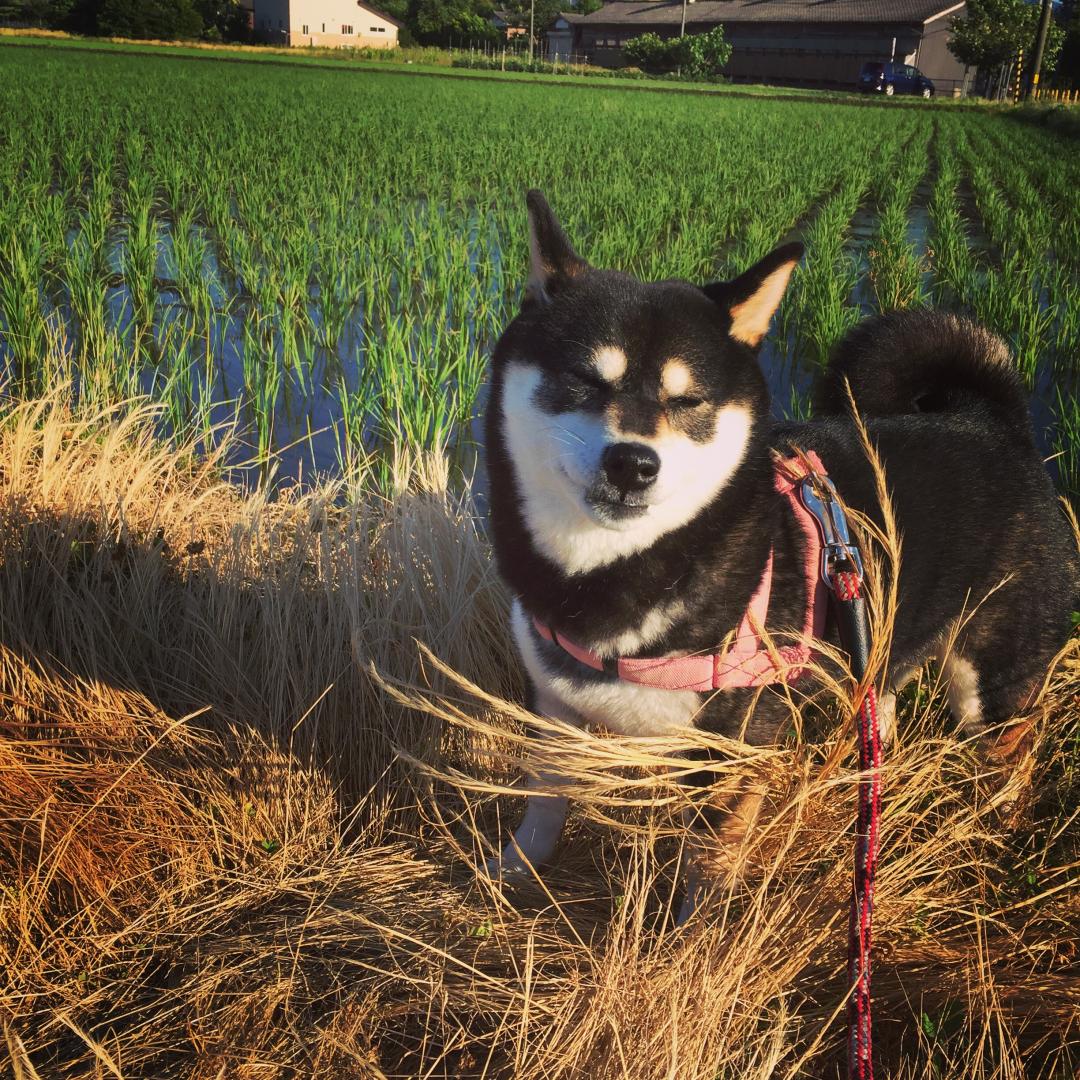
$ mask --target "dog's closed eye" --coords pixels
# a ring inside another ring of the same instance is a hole
[[[606,390],[610,389],[609,383],[599,375],[591,370],[574,370],[569,373],[572,381],[594,390]]]

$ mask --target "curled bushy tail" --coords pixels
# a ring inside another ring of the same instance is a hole
[[[922,308],[880,315],[856,326],[837,346],[815,396],[815,412],[827,414],[845,413],[849,405],[845,382],[849,383],[858,409],[863,416],[883,416],[914,413],[978,411],[993,416],[1017,435],[1030,441],[1032,436],[1027,392],[1003,340],[967,318]]]

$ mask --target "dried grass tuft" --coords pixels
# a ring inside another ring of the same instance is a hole
[[[677,934],[670,921],[684,794],[675,780],[693,739],[626,740],[558,729],[543,745],[580,796],[557,864],[537,882],[501,887],[473,869],[521,811],[520,769],[529,725],[506,635],[505,605],[470,498],[450,492],[439,462],[403,463],[399,493],[390,501],[338,483],[272,500],[222,484],[216,463],[154,441],[154,412],[141,407],[80,417],[54,399],[5,407],[0,425],[0,1050],[14,1077],[739,1077],[837,1076],[842,1052],[843,959],[855,794],[850,728],[837,701],[858,691],[828,662],[809,701],[793,700],[807,723],[779,747],[718,743],[717,792],[752,784],[767,806],[743,850],[734,884],[716,889],[709,916]],[[927,671],[901,702],[900,742],[888,755],[877,915],[876,1015],[883,1076],[988,1078],[1073,1076],[1080,1014],[1080,708],[1080,648],[1074,640],[1054,667],[1008,768],[987,767],[951,731],[935,675]],[[889,624],[889,596],[874,599],[879,622]]]

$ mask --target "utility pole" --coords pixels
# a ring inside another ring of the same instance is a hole
[[[534,40],[534,26],[535,4],[535,0],[531,0],[530,5],[529,43],[529,60],[531,65],[533,60]]]
[[[685,37],[685,31],[688,0],[682,0],[682,10],[680,30],[680,40]],[[681,63],[677,68],[676,73],[678,77],[681,77]]]
[[[1052,11],[1052,0],[1042,0],[1042,10],[1037,35],[1030,77],[1027,84],[1025,99],[1030,100],[1038,88],[1044,51],[1047,38]]]

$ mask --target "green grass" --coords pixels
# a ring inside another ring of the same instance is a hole
[[[143,42],[72,36],[35,36],[32,31],[0,35],[0,45],[7,45],[79,52],[86,51],[209,60],[217,59],[271,65],[297,65],[343,70],[373,70],[406,74],[501,81],[534,82],[629,90],[791,98],[868,104],[866,97],[853,91],[821,90],[756,84],[679,81],[624,76],[606,69],[594,68],[588,73],[547,74],[452,66],[454,59],[467,61],[469,49],[406,48],[394,50],[262,47],[256,46],[202,45],[167,42]],[[960,103],[951,99],[890,103],[890,107],[906,105],[925,109]]]
[[[178,438],[235,422],[259,463],[288,446],[292,471],[334,471],[349,462],[389,459],[397,443],[449,447],[465,466],[491,346],[518,304],[526,257],[523,191],[535,185],[545,190],[587,259],[651,278],[677,276],[701,282],[738,272],[783,239],[799,235],[808,247],[764,356],[809,372],[863,313],[930,300],[977,315],[1009,339],[1027,376],[1053,409],[1057,399],[1044,374],[1052,364],[1057,381],[1072,379],[1080,333],[1078,168],[1041,129],[1007,124],[983,109],[857,108],[799,94],[782,99],[670,93],[590,94],[568,85],[400,78],[391,69],[244,51],[244,63],[209,62],[217,51],[4,37],[7,79],[0,91],[0,351],[7,387],[30,395],[72,379],[80,397],[102,403],[143,391],[165,403],[166,429]],[[929,251],[918,251],[907,233],[917,210],[932,220]],[[923,177],[931,193],[925,206],[915,206]]]

